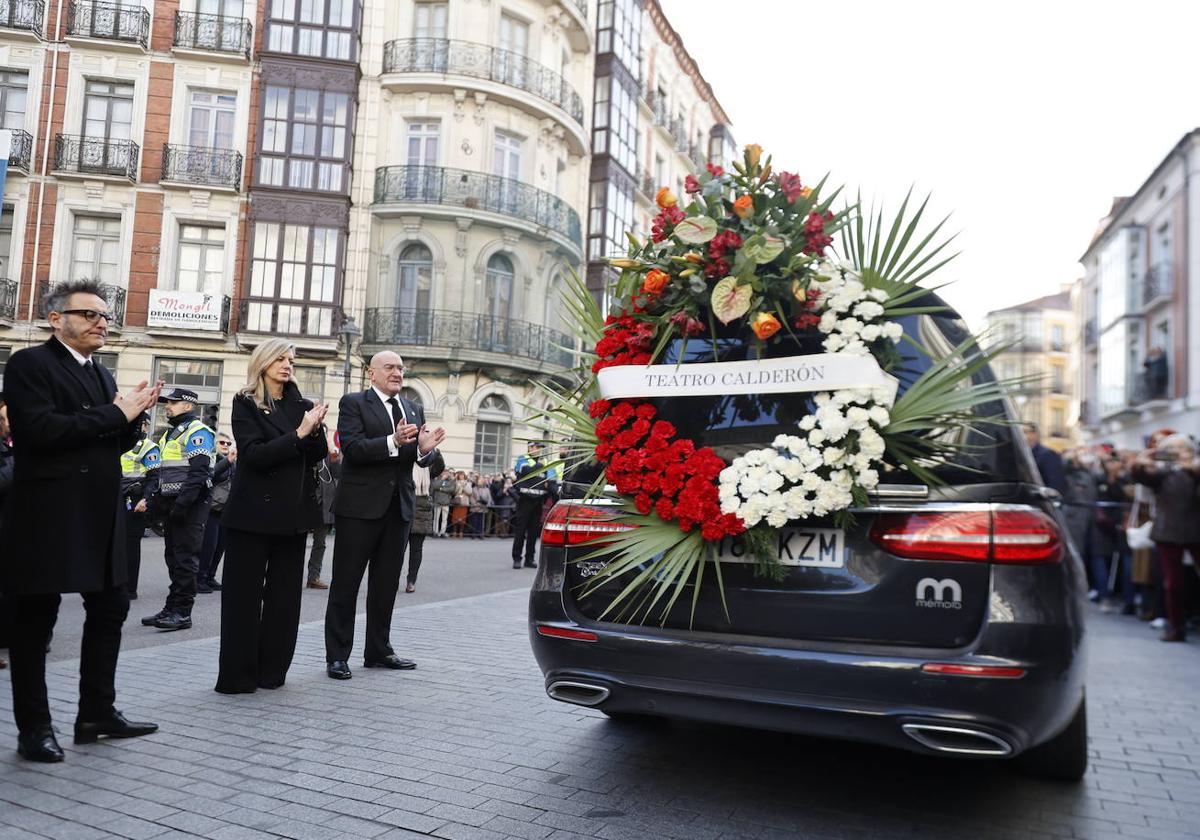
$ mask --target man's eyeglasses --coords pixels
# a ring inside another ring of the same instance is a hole
[[[106,312],[88,309],[70,309],[66,310],[62,310],[60,314],[74,314],[83,317],[87,322],[95,324],[102,318],[107,322],[111,322],[114,316],[110,313]]]

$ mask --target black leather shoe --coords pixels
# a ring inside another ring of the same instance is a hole
[[[393,653],[380,660],[373,661],[369,660],[364,660],[364,667],[369,668],[384,668],[396,670],[410,670],[416,668],[416,663],[410,660],[400,658]]]
[[[161,618],[154,622],[153,626],[160,629],[170,631],[189,629],[192,627],[192,620],[190,616],[185,617],[173,612],[165,615]]]
[[[522,567],[521,562],[516,560],[513,564],[513,568],[516,569],[521,569]]]
[[[327,667],[328,676],[334,679],[341,680],[351,680],[352,674],[347,662],[339,660],[330,662]]]
[[[141,624],[148,627],[154,625],[168,614],[166,608],[153,615],[144,617],[141,620]]]
[[[220,591],[224,588],[221,583],[214,579],[209,579],[205,582],[209,589],[215,592]]]
[[[86,744],[95,743],[99,737],[118,738],[129,738],[143,736],[157,731],[159,727],[156,723],[142,722],[130,722],[119,710],[114,710],[110,715],[98,721],[76,721],[74,729],[74,740],[76,744]]]
[[[64,754],[56,739],[51,727],[47,725],[25,733],[20,733],[18,737],[18,754],[27,760],[45,763],[55,763],[64,761]]]
[[[524,568],[532,568],[537,569],[537,563],[531,561],[524,563]]]
[[[212,588],[208,586],[206,582],[202,582],[197,584],[196,590],[198,594],[210,594],[213,592]]]

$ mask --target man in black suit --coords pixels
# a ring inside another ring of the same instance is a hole
[[[129,722],[114,706],[114,682],[122,627],[129,608],[125,565],[120,456],[135,443],[144,412],[155,403],[160,386],[142,382],[127,395],[118,394],[112,375],[91,357],[107,342],[108,305],[94,280],[59,283],[47,298],[48,319],[55,335],[43,344],[13,353],[5,369],[5,386],[15,451],[19,453],[0,531],[2,554],[0,585],[10,596],[16,626],[10,649],[14,711],[20,756],[33,761],[58,762],[64,757],[52,730],[45,678],[45,653],[61,600],[60,593],[81,592],[86,612],[81,651],[79,707],[74,729],[76,744],[93,743],[100,737],[133,737],[156,731],[156,724]]]
[[[396,656],[390,644],[390,622],[401,574],[401,564],[416,504],[412,474],[414,462],[437,471],[445,467],[437,447],[445,438],[445,429],[426,429],[422,407],[399,396],[403,383],[404,364],[398,354],[385,350],[373,356],[368,371],[371,388],[343,396],[339,404],[338,432],[342,453],[342,474],[334,509],[336,537],[325,624],[327,671],[331,678],[345,680],[352,676],[348,663],[352,645],[357,597],[364,572],[369,568],[364,666],[404,670],[415,668],[415,662]]]
[[[1061,456],[1056,452],[1040,443],[1040,432],[1036,423],[1025,423],[1024,428],[1024,433],[1036,465],[1041,475],[1043,484],[1065,495],[1067,491],[1067,484],[1065,466]]]

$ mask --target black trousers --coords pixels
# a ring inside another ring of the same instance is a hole
[[[310,581],[319,579],[323,568],[323,558],[326,550],[327,538],[333,526],[323,522],[312,531],[312,545],[308,563],[307,579]]]
[[[521,561],[524,548],[524,563],[533,563],[536,552],[536,545],[541,529],[544,504],[544,499],[539,497],[532,501],[520,500],[517,505],[513,528],[514,536],[512,551],[512,558],[515,563]]]
[[[46,648],[56,621],[62,597],[56,593],[42,594],[9,595],[9,604],[13,611],[14,625],[10,649],[14,718],[19,731],[26,732],[51,723],[45,674]],[[129,609],[128,592],[124,585],[82,595],[86,614],[81,645],[79,719],[89,721],[99,720],[112,713],[115,700],[115,674],[121,639],[121,631]]]
[[[226,558],[221,590],[221,637],[217,691],[224,693],[246,693],[260,687],[275,688],[283,685],[295,651],[300,617],[306,535],[267,535],[225,528]]]
[[[141,558],[141,545],[148,517],[147,513],[139,513],[127,508],[125,515],[125,549],[127,564],[127,588],[131,596],[136,596],[140,572]]]
[[[325,622],[326,655],[328,662],[348,660],[352,648],[357,598],[363,576],[369,569],[366,611],[367,621],[364,657],[367,661],[378,661],[394,653],[389,640],[391,618],[399,583],[404,549],[412,522],[403,519],[399,499],[395,495],[382,519],[371,520],[337,516],[335,523],[337,535],[334,546],[333,565]]]
[[[209,512],[209,502],[191,505],[182,515],[176,516],[173,511],[168,518],[164,534],[165,542],[164,556],[170,579],[170,585],[165,607],[168,612],[175,612],[187,618],[191,614],[196,594],[200,552]]]
[[[225,549],[224,533],[221,524],[220,512],[214,513],[210,512],[204,530],[201,551],[199,557],[197,579],[199,583],[214,580]]]
[[[410,533],[408,539],[408,571],[406,577],[407,583],[415,584],[422,563],[424,543],[427,535],[423,533]]]

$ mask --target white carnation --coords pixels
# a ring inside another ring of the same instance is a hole
[[[818,329],[824,333],[829,333],[834,331],[837,325],[838,321],[837,313],[832,311],[825,311],[822,315],[818,324]]]
[[[830,466],[838,464],[843,458],[845,453],[843,449],[835,447],[829,447],[824,450],[823,455],[823,460],[825,464]]]
[[[898,322],[888,322],[883,327],[883,335],[894,342],[898,343],[901,339],[903,335],[903,328]]]
[[[813,429],[808,436],[808,442],[810,446],[820,446],[826,440],[826,433],[821,429]]]
[[[882,336],[882,327],[879,325],[871,324],[864,327],[863,328],[860,333],[860,337],[867,342],[873,342]]]
[[[800,429],[806,431],[812,430],[816,425],[816,418],[812,415],[806,415],[798,424]]]
[[[890,421],[890,414],[887,409],[881,406],[873,406],[869,411],[871,421],[876,425],[882,428],[886,426]]]
[[[869,297],[880,303],[886,303],[889,299],[888,292],[880,288],[870,289],[868,293]]]

